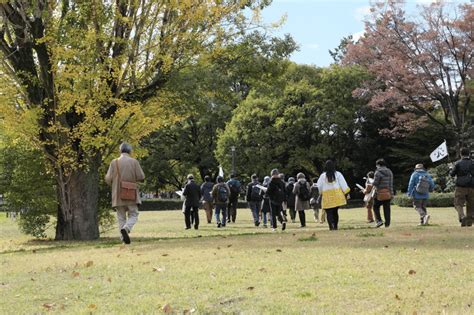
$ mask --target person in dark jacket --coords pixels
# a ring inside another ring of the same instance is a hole
[[[270,212],[270,201],[269,197],[267,193],[269,183],[271,178],[269,176],[265,176],[263,181],[262,186],[266,188],[266,190],[261,190],[262,201],[261,210],[262,215],[259,222],[263,222],[263,227],[267,229],[267,219],[268,215]]]
[[[458,217],[462,227],[471,226],[474,219],[474,163],[470,156],[470,152],[468,148],[463,148],[461,151],[461,159],[456,162],[450,173],[451,177],[456,177],[456,184],[454,202],[455,209],[458,213]],[[466,203],[466,213],[465,215],[463,207]]]
[[[238,176],[234,174],[230,174],[230,180],[226,182],[230,189],[230,193],[228,205],[228,215],[227,222],[230,223],[230,222],[235,223],[236,219],[237,211],[238,198],[240,193],[241,185],[240,181],[238,181],[237,177]]]
[[[291,177],[288,179],[288,183],[286,186],[286,190],[287,206],[289,210],[291,221],[293,224],[295,221],[296,214],[295,205],[295,195],[293,192],[294,187],[295,183],[295,178]]]
[[[185,200],[185,213],[184,211],[186,229],[191,229],[191,221],[194,222],[194,228],[197,230],[199,226],[199,217],[198,213],[201,196],[201,190],[199,186],[194,182],[194,177],[191,173],[187,176],[188,182],[184,188],[183,195],[186,199]]]
[[[319,222],[319,211],[321,207],[321,200],[318,187],[317,186],[318,177],[313,178],[313,184],[311,185],[310,194],[311,195],[310,204],[311,208],[312,206],[314,219],[316,223]]]
[[[210,224],[212,220],[213,205],[212,198],[212,190],[214,185],[211,181],[211,177],[207,175],[204,177],[205,181],[201,186],[201,192],[203,205],[204,211],[205,209],[208,224]]]
[[[433,180],[431,176],[424,168],[423,164],[416,164],[415,169],[410,178],[408,187],[407,191],[407,195],[412,198],[415,210],[419,213],[420,217],[420,225],[428,225],[430,216],[427,211],[427,201],[429,198],[429,192],[433,191],[435,185]]]
[[[261,183],[259,183],[258,178],[256,174],[251,175],[252,182],[247,185],[246,199],[248,203],[251,210],[251,212],[253,216],[255,226],[258,227],[260,224],[260,216],[262,200],[262,197],[260,193],[260,188],[256,187]]]
[[[218,176],[216,185],[214,185],[212,192],[213,201],[215,205],[215,216],[218,229],[226,226],[227,208],[228,198],[230,195],[230,189],[228,185],[224,182],[224,178],[222,176]],[[220,218],[220,214],[223,216]]]
[[[268,188],[267,193],[269,197],[270,203],[271,214],[272,226],[273,231],[276,231],[277,225],[277,217],[282,225],[282,231],[286,229],[286,223],[284,219],[282,214],[283,210],[282,208],[282,204],[285,198],[285,186],[284,182],[280,178],[278,169],[273,169],[271,172],[271,179]]]
[[[306,176],[302,173],[297,173],[297,181],[294,186],[293,192],[296,196],[295,205],[295,209],[298,213],[300,221],[300,227],[302,228],[306,226],[305,210],[310,208],[310,204],[309,202],[311,198],[311,188],[310,184],[306,180]]]
[[[374,176],[374,182],[373,184],[376,190],[376,193],[374,203],[374,212],[376,220],[376,226],[377,228],[381,227],[384,223],[381,218],[380,207],[383,206],[384,215],[385,223],[385,227],[389,227],[391,222],[391,199],[394,195],[393,184],[393,175],[392,171],[388,168],[384,159],[378,159],[376,162],[376,170]],[[390,193],[389,194],[390,199],[382,198],[382,192]]]

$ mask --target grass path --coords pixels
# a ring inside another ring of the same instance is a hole
[[[393,208],[393,227],[377,229],[367,228],[363,209],[341,210],[340,231],[327,232],[327,226],[311,222],[306,229],[299,229],[297,224],[290,224],[285,232],[253,227],[249,210],[239,209],[238,223],[219,230],[213,225],[203,224],[200,230],[183,230],[182,214],[178,211],[141,213],[129,247],[120,244],[115,231],[110,231],[99,240],[92,242],[70,242],[36,241],[20,234],[12,221],[1,216],[0,245],[0,312],[6,314],[68,313],[127,314],[160,313],[167,310],[173,313],[241,313],[253,314],[350,313],[379,314],[383,313],[422,314],[444,313],[451,314],[474,314],[474,228],[459,228],[454,209],[433,209],[431,226],[417,227],[417,214],[413,209]]]

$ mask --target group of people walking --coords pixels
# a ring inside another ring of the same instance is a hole
[[[291,222],[295,222],[297,213],[302,229],[306,226],[305,210],[313,210],[314,221],[323,223],[327,220],[329,230],[337,230],[339,221],[339,208],[347,204],[350,189],[342,173],[337,171],[334,161],[328,159],[324,166],[324,172],[318,177],[309,182],[303,173],[298,173],[296,179],[290,176],[285,183],[285,176],[275,169],[260,182],[256,174],[251,175],[251,182],[246,186],[245,195],[256,227],[269,224],[275,232],[280,222],[282,231],[286,229],[288,210]],[[218,229],[235,222],[237,218],[237,205],[242,186],[234,173],[226,183],[222,176],[218,176],[214,184],[208,175],[201,186],[195,182],[194,176],[189,174],[183,192],[185,200],[183,209],[185,225],[185,229],[199,229],[199,208],[202,204],[205,211],[207,222],[212,223],[213,211]],[[130,156],[132,147],[124,142],[120,147],[121,156],[111,162],[105,180],[112,188],[112,205],[116,210],[121,238],[124,243],[130,244],[129,234],[138,218],[138,206],[141,202],[136,182],[144,181],[144,174],[138,162]],[[361,189],[364,194],[364,200],[367,210],[367,220],[377,228],[384,226],[389,227],[391,223],[391,201],[394,195],[393,175],[383,158],[376,161],[376,169],[367,174],[365,186]],[[450,172],[451,176],[456,177],[455,205],[461,226],[471,226],[474,218],[474,165],[468,149],[461,149],[461,160],[456,162]],[[407,195],[412,198],[414,207],[420,216],[420,225],[428,224],[430,217],[427,211],[427,202],[430,192],[434,190],[435,183],[422,164],[417,164],[408,184]],[[383,220],[381,210],[383,208]]]

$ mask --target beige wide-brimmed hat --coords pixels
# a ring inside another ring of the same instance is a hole
[[[416,164],[415,169],[415,170],[419,170],[420,169],[424,170],[424,165],[420,163],[421,164]]]

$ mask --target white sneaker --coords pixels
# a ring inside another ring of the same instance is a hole
[[[426,214],[423,218],[423,225],[428,225],[430,217],[431,216],[427,214],[427,216]]]
[[[272,232],[276,232],[276,229],[274,228],[272,228]]]

